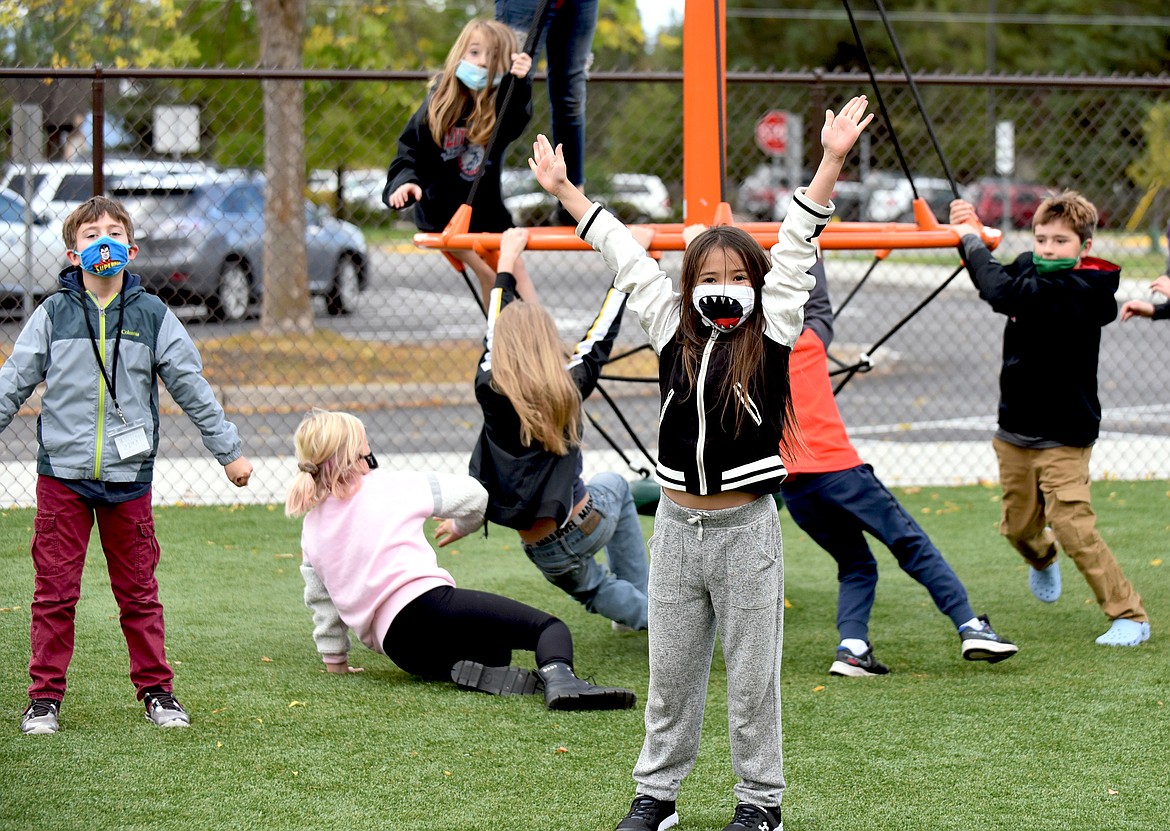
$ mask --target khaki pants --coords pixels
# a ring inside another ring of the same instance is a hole
[[[1038,449],[1022,448],[994,438],[993,446],[998,458],[1003,497],[1000,531],[1034,569],[1044,569],[1056,559],[1056,542],[1074,562],[1095,594],[1096,600],[1108,618],[1149,621],[1141,599],[1125,576],[1111,551],[1095,527],[1096,517],[1090,503],[1089,463],[1091,448],[1061,447]]]

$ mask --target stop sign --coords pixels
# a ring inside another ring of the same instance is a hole
[[[783,156],[787,150],[788,140],[788,124],[789,112],[777,110],[769,110],[757,122],[755,135],[757,145],[762,151],[771,156]]]

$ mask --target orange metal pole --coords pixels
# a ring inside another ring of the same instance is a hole
[[[716,224],[729,218],[729,210],[720,211],[719,206],[724,200],[724,170],[726,123],[725,86],[725,0],[686,0],[683,21],[683,142],[684,224]]]
[[[827,225],[818,240],[824,250],[886,250],[955,248],[959,241],[959,233],[950,225],[940,225],[924,229],[912,223],[875,223],[835,222]],[[414,244],[419,247],[452,250],[475,250],[483,256],[498,252],[501,234],[487,233],[444,233],[419,233],[414,236]],[[526,248],[530,250],[587,251],[593,249],[569,228],[531,228]],[[684,249],[683,226],[679,224],[650,225],[655,231],[652,246],[655,251],[680,251]],[[737,223],[766,249],[776,243],[779,224],[772,222]],[[982,238],[989,248],[996,248],[1003,237],[1000,230],[984,227]],[[715,211],[713,224],[730,224],[730,219]]]

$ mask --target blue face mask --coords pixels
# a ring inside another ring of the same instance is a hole
[[[466,60],[461,60],[456,70],[455,74],[458,80],[471,90],[478,91],[487,87],[487,68],[470,63]],[[501,77],[497,76],[493,80],[493,86],[498,86]]]
[[[127,245],[108,236],[102,236],[82,250],[73,252],[80,258],[82,269],[87,272],[96,276],[109,278],[118,275],[129,262],[129,249]]]

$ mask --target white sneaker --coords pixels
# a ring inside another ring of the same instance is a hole
[[[58,715],[60,703],[53,699],[40,698],[31,700],[29,705],[22,714],[21,731],[27,735],[40,735],[55,734],[59,729]]]
[[[179,727],[188,727],[190,723],[190,717],[171,692],[158,692],[156,693],[148,693],[144,696],[145,708],[145,718],[160,727],[166,728]]]
[[[1114,619],[1108,631],[1096,639],[1096,643],[1100,645],[1129,647],[1136,646],[1150,639],[1150,623],[1124,619]]]
[[[611,621],[611,630],[617,633],[632,633],[638,631],[618,621]]]
[[[1061,595],[1062,590],[1061,577],[1058,560],[1054,560],[1046,569],[1039,570],[1029,566],[1029,583],[1030,589],[1034,596],[1043,602],[1050,603],[1056,602]]]

